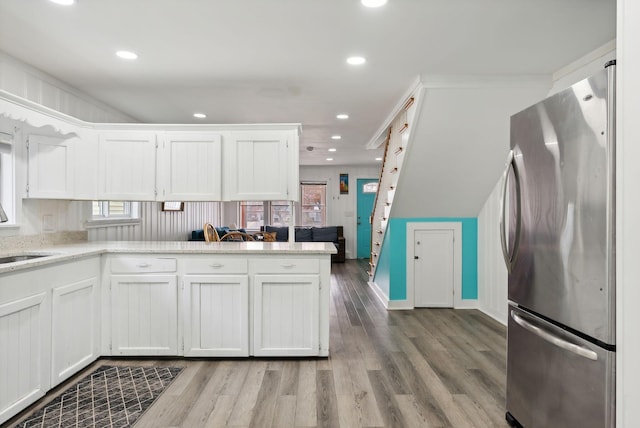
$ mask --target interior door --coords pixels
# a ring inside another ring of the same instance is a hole
[[[369,220],[372,213],[377,191],[378,179],[357,179],[357,258],[369,258],[371,253],[371,224]]]
[[[433,230],[415,230],[414,235],[414,274],[415,292],[414,303],[415,307],[453,307],[454,297],[454,229],[435,229]]]

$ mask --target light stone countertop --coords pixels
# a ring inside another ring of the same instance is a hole
[[[108,253],[151,254],[226,254],[263,255],[267,254],[282,255],[301,255],[324,254],[329,255],[337,252],[333,243],[323,242],[218,242],[212,243],[200,241],[100,241],[72,244],[44,246],[33,249],[13,252],[4,251],[0,256],[17,255],[46,254],[48,256],[22,261],[0,264],[0,274],[70,260]]]

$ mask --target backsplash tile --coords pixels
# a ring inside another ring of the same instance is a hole
[[[0,237],[0,253],[19,252],[23,251],[36,250],[41,247],[53,245],[69,244],[87,241],[88,237],[87,231],[66,231],[64,232],[59,232],[35,235],[16,236]]]

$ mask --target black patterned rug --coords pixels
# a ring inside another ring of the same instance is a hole
[[[102,366],[70,387],[45,407],[17,426],[21,428],[44,427],[48,428],[57,427],[63,428],[74,427],[118,428],[131,426],[158,397],[182,370],[182,368],[164,367],[134,367]]]

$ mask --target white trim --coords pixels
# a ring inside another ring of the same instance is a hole
[[[554,82],[560,80],[560,79],[573,73],[588,65],[592,62],[612,52],[616,51],[616,40],[615,39],[606,43],[600,47],[590,52],[586,55],[563,67],[552,74],[552,79]]]
[[[371,289],[372,289],[376,296],[387,310],[409,310],[414,309],[412,305],[409,304],[408,300],[389,300],[387,297],[377,284],[374,282],[369,281],[368,284]]]
[[[90,220],[85,222],[85,227],[88,229],[116,226],[141,225],[141,219],[125,218],[107,218],[103,220]]]
[[[454,302],[454,309],[479,309],[479,301],[476,299],[460,299],[460,301],[458,302]]]
[[[373,291],[376,296],[380,301],[387,310],[389,306],[389,302],[388,298],[383,291],[376,283],[372,281],[368,281],[368,285]]]
[[[6,91],[0,88],[0,108],[0,116],[20,121],[26,121],[36,127],[51,126],[58,132],[77,137],[77,128],[95,129],[101,131],[111,130],[116,131],[132,130],[139,131],[152,131],[156,132],[165,131],[241,131],[258,129],[268,131],[288,131],[293,129],[301,134],[302,123],[262,123],[240,124],[179,124],[171,123],[167,124],[141,123],[106,123],[85,121]],[[56,120],[54,121],[45,120],[49,118]],[[40,113],[41,116],[33,113]]]
[[[423,87],[429,89],[452,88],[510,88],[515,87],[519,88],[526,87],[540,87],[549,88],[552,84],[551,77],[546,74],[516,75],[434,75],[422,74],[421,79]]]
[[[409,304],[408,300],[390,300],[387,305],[387,309],[390,310],[411,310],[415,308],[413,306]]]
[[[410,308],[415,308],[415,281],[413,269],[413,262],[415,254],[414,247],[414,236],[416,231],[443,230],[452,230],[454,234],[454,276],[453,280],[454,286],[454,297],[453,308],[477,307],[477,300],[470,301],[462,300],[462,244],[462,224],[459,222],[408,222],[406,226],[406,289],[407,303]]]
[[[477,309],[484,314],[492,318],[501,324],[505,326],[507,325],[507,320],[500,317],[496,314],[492,312],[487,311],[483,308],[482,307],[478,307]]]
[[[373,136],[366,145],[366,149],[370,150],[377,149],[385,141],[384,135],[391,124],[409,98],[413,95],[415,95],[422,86],[421,77],[417,77],[410,86],[409,88],[396,104]]]

